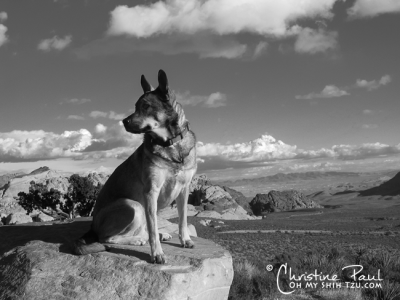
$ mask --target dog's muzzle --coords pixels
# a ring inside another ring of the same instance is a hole
[[[133,117],[126,117],[122,122],[125,128],[125,130],[131,133],[137,134],[144,133],[149,130],[148,126],[141,128],[140,127],[139,123],[135,122],[132,118]]]

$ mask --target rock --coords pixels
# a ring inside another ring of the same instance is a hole
[[[205,175],[201,175],[193,177],[190,187],[190,192],[189,199],[188,203],[197,206],[201,206],[205,210],[214,210],[218,212],[221,212],[226,209],[231,208],[236,208],[238,205],[228,192],[226,192],[221,186],[212,185]]]
[[[160,210],[157,212],[157,216],[162,218],[165,219],[169,219],[176,218],[178,217],[178,213],[177,206],[175,205],[171,206],[169,206],[165,208]],[[197,214],[198,212],[194,206],[188,203],[187,216],[193,216]]]
[[[233,277],[232,258],[226,250],[212,242],[204,239],[194,237],[195,249],[181,248],[178,236],[174,234],[172,240],[162,244],[163,250],[167,257],[167,265],[158,265],[150,263],[150,246],[109,245],[111,251],[82,256],[72,255],[68,246],[62,242],[67,238],[73,241],[87,231],[90,225],[90,221],[77,221],[67,224],[56,223],[52,226],[29,225],[5,226],[1,227],[0,242],[0,299],[21,300],[58,299],[105,299],[112,300],[116,299],[159,300],[165,299],[174,300],[184,299],[213,300],[227,299]]]
[[[208,219],[204,220],[201,220],[199,223],[204,226],[210,226],[210,225],[212,221]]]
[[[54,219],[54,218],[50,216],[43,213],[40,213],[36,216],[35,216],[34,220],[37,222],[44,222],[53,221]]]
[[[103,173],[92,172],[87,174],[87,178],[92,182],[94,186],[97,186],[99,184],[104,185],[106,181],[107,181],[110,176],[110,175]]]
[[[321,208],[323,207],[311,200],[307,197],[301,193],[295,190],[291,190],[279,192],[279,191],[272,190],[267,194],[257,194],[254,199],[249,203],[255,215],[259,215],[263,213],[266,213],[291,210],[307,208]]]
[[[203,217],[210,218],[219,219],[221,218],[221,214],[217,213],[219,212],[213,211],[203,211],[199,213],[195,216],[198,217]]]
[[[5,225],[9,225],[20,224],[29,223],[33,222],[32,218],[28,215],[25,214],[27,213],[12,213],[8,215],[5,221]]]
[[[178,224],[173,223],[168,221],[168,220],[158,217],[157,219],[158,223],[158,227],[159,231],[163,233],[167,233],[172,234],[172,233],[179,234],[179,229]],[[197,232],[195,228],[192,224],[188,224],[188,228],[190,236],[194,236],[197,237]]]
[[[226,186],[221,187],[228,193],[230,194],[230,195],[235,201],[238,204],[247,211],[247,212],[252,214],[253,213],[250,206],[249,202],[245,196],[240,192]]]
[[[30,175],[26,175],[22,177],[18,177],[11,179],[8,188],[4,192],[2,198],[12,198],[17,197],[19,192],[28,192],[29,190],[31,180],[37,183],[43,183],[47,185],[49,189],[54,188],[64,193],[66,192],[69,186],[68,175],[67,177],[65,173],[51,170],[37,174]]]

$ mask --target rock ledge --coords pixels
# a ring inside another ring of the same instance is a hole
[[[213,300],[227,299],[233,277],[232,258],[226,250],[212,242],[201,238],[193,237],[196,249],[185,249],[180,247],[178,236],[174,233],[172,240],[162,243],[163,249],[167,256],[167,265],[155,265],[150,263],[150,246],[109,245],[111,251],[83,256],[72,255],[65,241],[75,239],[88,229],[90,221],[81,221],[68,224],[45,223],[49,225],[29,225],[1,226],[0,231],[0,299],[108,299],[145,299],[198,300],[202,299]]]

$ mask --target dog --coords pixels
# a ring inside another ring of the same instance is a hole
[[[174,93],[169,88],[167,76],[163,70],[158,70],[158,87],[154,90],[144,76],[141,76],[141,84],[144,94],[136,101],[135,112],[122,121],[126,131],[133,134],[144,134],[143,142],[131,156],[115,169],[100,192],[93,211],[93,220],[90,231],[74,243],[74,253],[79,255],[97,252],[106,250],[104,243],[131,245],[144,245],[148,240],[151,248],[151,262],[159,264],[166,264],[166,258],[161,246],[160,240],[166,240],[172,237],[168,234],[159,233],[157,223],[157,211],[170,205],[176,199],[179,217],[179,237],[182,247],[193,248],[194,244],[189,235],[189,231],[187,227],[187,206],[190,182],[197,169],[196,152],[196,138],[194,133],[189,129],[189,125],[181,105],[176,101]]]

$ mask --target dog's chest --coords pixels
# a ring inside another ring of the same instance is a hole
[[[158,210],[171,204],[173,200],[175,200],[185,187],[190,184],[190,182],[192,175],[190,171],[177,171],[179,172],[172,173],[167,177],[160,192],[158,203]]]

